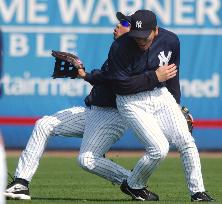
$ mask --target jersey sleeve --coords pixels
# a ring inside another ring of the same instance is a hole
[[[106,84],[106,80],[103,73],[105,71],[98,70],[94,70],[90,73],[86,73],[86,75],[84,79],[84,80],[88,82],[92,85],[99,85]]]
[[[133,94],[144,91],[150,91],[154,89],[159,83],[157,76],[154,70],[150,71],[148,71],[142,74],[132,76],[124,80],[122,80],[115,82],[117,84],[118,88],[119,89],[113,91],[118,94],[123,95]]]
[[[90,72],[91,73],[86,73],[86,75],[84,79],[84,80],[88,82],[92,85],[100,85],[107,84],[107,78],[105,72],[107,69],[108,63],[107,59],[102,66],[101,69],[95,69]]]

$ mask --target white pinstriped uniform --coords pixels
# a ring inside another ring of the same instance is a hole
[[[126,129],[126,125],[117,110],[113,108],[101,108],[92,106],[92,109],[81,107],[75,107],[58,112],[51,116],[46,116],[37,121],[28,143],[19,160],[17,168],[15,173],[15,177],[25,179],[30,182],[38,167],[40,159],[42,155],[48,140],[52,136],[60,135],[80,137],[84,134],[84,138],[81,145],[81,149],[79,157],[79,162],[81,166],[91,172],[110,180],[111,182],[119,184],[130,175],[130,171],[129,171],[107,159],[103,158],[102,155],[108,151],[112,144],[116,142],[122,135]],[[178,140],[175,139],[176,146],[180,151],[182,160],[183,160],[188,186],[191,193],[197,191],[203,191],[202,176],[201,176],[199,159],[197,150],[192,138],[189,133],[188,137],[187,145],[183,145],[183,143],[177,144]],[[162,156],[164,157],[167,153],[169,144],[165,137],[163,136],[160,144],[166,144],[166,146],[162,145],[159,153],[149,148],[151,154],[154,158]],[[164,134],[166,132],[164,128],[170,121],[174,122],[166,117],[162,125]],[[171,132],[165,135],[169,141],[173,140]],[[149,126],[151,132],[155,130],[153,130],[149,123],[145,123]],[[146,179],[141,178],[144,184]],[[146,154],[144,157],[148,158]],[[146,121],[150,121],[149,119],[145,120]],[[179,109],[179,114],[181,113]]]
[[[192,194],[205,191],[202,177],[200,160],[198,151],[193,138],[190,133],[185,119],[178,105],[173,97],[167,89],[164,87],[162,88],[156,88],[152,91],[141,92],[137,94],[124,96],[117,96],[117,106],[122,116],[129,124],[145,147],[146,151],[145,155],[139,160],[131,174],[128,178],[127,181],[130,187],[138,189],[145,186],[149,177],[158,165],[167,155],[169,148],[169,141],[175,144],[180,153],[183,164],[189,191]]]
[[[104,158],[103,156],[110,148],[123,134],[127,127],[125,122],[122,119],[117,109],[113,108],[104,108],[93,106],[92,105],[90,113],[86,117],[86,125],[78,159],[80,166],[86,170],[90,172],[100,176],[114,183],[119,184],[129,176],[131,172],[117,164],[108,159]]]
[[[4,149],[2,139],[0,134],[0,204],[5,204],[5,197],[3,196],[3,192],[5,192],[5,190],[7,182],[6,179],[7,181],[6,166],[5,155],[5,151]]]
[[[71,107],[73,108],[66,109],[58,112],[53,115],[49,116],[45,116],[37,121],[27,144],[20,157],[15,173],[15,177],[24,179],[30,182],[38,167],[40,159],[45,149],[47,142],[50,137],[59,135],[66,136],[82,137],[84,131],[85,125],[85,116],[88,110],[83,107]]]
[[[91,109],[82,107],[73,107],[58,112],[53,115],[49,116],[45,116],[37,121],[34,128],[27,145],[25,149],[20,156],[17,168],[15,172],[15,177],[24,179],[30,182],[38,167],[40,159],[45,149],[48,139],[53,136],[60,136],[83,137],[85,126],[85,117],[91,115]],[[99,120],[94,119],[91,121],[92,125],[100,125],[105,128],[101,134],[103,136],[107,134],[114,135],[118,139],[123,133],[125,129],[123,125],[118,127],[120,129],[112,129],[110,125],[118,126],[121,118],[116,109],[112,111],[108,108],[100,108],[98,112],[101,113],[102,110],[104,114],[104,118],[98,118]],[[110,180],[115,183],[120,183],[125,178],[129,175],[129,171],[122,168],[118,171],[119,175]],[[94,114],[97,111],[93,111]]]

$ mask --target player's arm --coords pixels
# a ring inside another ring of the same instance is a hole
[[[163,82],[175,76],[177,71],[176,67],[173,63],[172,65],[160,67],[156,71],[152,70],[139,75],[129,77],[124,80],[119,80],[115,82],[113,82],[118,84],[118,88],[117,93],[119,94],[123,94],[123,95],[135,93],[139,91],[152,90],[159,85],[160,82]],[[80,75],[84,80],[88,82],[92,85],[107,84],[108,82],[107,78],[103,76],[104,68],[103,66],[101,70],[94,70],[90,73],[87,73],[83,70],[79,70]],[[107,67],[107,63],[103,63],[106,65]]]
[[[177,72],[176,67],[174,64],[167,66],[161,67],[155,71],[153,70],[148,71],[139,75],[130,76],[130,70],[134,70],[133,66],[138,66],[133,63],[135,59],[133,52],[127,52],[131,47],[128,49],[124,49],[125,45],[121,50],[118,43],[114,43],[111,47],[109,53],[108,60],[104,64],[101,71],[97,70],[90,73],[85,73],[84,70],[79,69],[79,76],[93,85],[103,84],[107,84],[111,83],[115,93],[124,95],[127,94],[138,93],[136,92],[141,91],[152,90],[159,85],[159,83],[167,80],[175,76],[176,72]]]
[[[170,65],[166,65],[162,67],[159,67],[156,71],[152,70],[146,72],[139,75],[131,76],[127,76],[127,73],[123,78],[122,76],[124,75],[115,68],[116,66],[121,67],[121,64],[119,64],[119,60],[124,62],[124,56],[123,54],[119,55],[118,52],[113,52],[112,48],[111,50],[108,57],[112,59],[109,65],[108,61],[104,64],[101,71],[99,70],[94,71],[90,73],[80,73],[81,77],[93,85],[100,84],[105,84],[109,83],[109,78],[106,76],[110,76],[110,74],[107,74],[107,70],[114,72],[116,75],[112,81],[115,93],[119,94],[124,95],[135,93],[143,91],[152,90],[159,85],[160,85],[160,82],[163,82],[175,76],[177,71],[175,64]],[[127,68],[123,67],[122,70],[127,70]],[[128,65],[133,67],[133,64],[131,65],[132,64]],[[110,65],[114,67],[112,67],[108,66]],[[129,68],[132,69],[134,68]]]
[[[105,84],[107,83],[106,74],[105,76],[103,72],[106,70],[107,62],[106,60],[105,62],[101,68],[101,70],[97,69],[92,70],[90,73],[85,72],[85,70],[81,69],[82,70],[78,70],[79,78],[81,78],[88,82],[92,85],[98,85]]]
[[[156,70],[151,70],[141,74],[129,77],[124,80],[122,80],[115,82],[118,86],[118,90],[116,92],[117,94],[124,95],[131,94],[143,91],[150,91],[159,86],[161,82],[165,82],[167,80],[172,78],[176,76],[177,70],[177,66],[176,68],[175,64],[171,64],[166,66],[160,67],[155,71]]]
[[[79,70],[79,78],[81,78],[88,82],[92,85],[97,85],[106,84],[106,81],[104,76],[103,75],[103,71],[101,70],[96,69],[94,70],[93,70],[89,73],[88,73],[83,70]]]
[[[145,90],[152,90],[156,87],[159,82],[157,77],[155,71],[148,71],[142,74],[129,77],[123,80],[115,81],[116,87],[117,87],[115,91],[117,94],[124,95],[131,94],[144,91]]]
[[[121,94],[128,94],[129,89],[133,92],[140,90],[140,91],[147,90],[152,90],[157,86],[158,86],[159,82],[163,82],[175,76],[177,71],[176,67],[175,65],[171,65],[169,66],[165,66],[158,68],[155,72],[154,70],[148,71],[142,74],[134,76],[131,76],[123,80],[118,81],[119,85],[120,88],[118,92]],[[93,85],[104,84],[108,83],[106,79],[103,75],[103,73],[104,69],[100,70],[94,70],[90,72],[92,73],[87,73],[83,70],[79,70],[80,76],[82,78],[86,81]]]

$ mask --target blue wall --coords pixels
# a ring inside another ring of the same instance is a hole
[[[54,60],[50,55],[51,49],[77,53],[83,61],[88,72],[94,68],[99,68],[106,58],[112,40],[112,31],[116,23],[115,12],[119,11],[130,13],[141,8],[153,10],[157,14],[159,25],[177,33],[181,42],[181,65],[180,70],[182,97],[182,105],[188,106],[196,120],[222,120],[222,101],[221,92],[222,56],[221,52],[222,46],[222,0],[216,0],[158,0],[154,1],[124,0],[60,0],[56,1],[38,0],[0,0],[0,27],[2,31],[3,39],[3,71],[2,86],[3,94],[0,100],[0,117],[10,116],[15,117],[40,117],[74,105],[83,105],[83,99],[89,92],[91,88],[88,84],[80,80],[70,80],[66,79],[54,80],[50,78],[53,70]],[[23,126],[1,125],[1,129],[8,148],[18,148],[24,147],[34,126]],[[222,149],[222,128],[201,129],[197,127],[194,132],[194,136],[200,149]],[[49,143],[48,148],[78,148],[82,139],[61,139],[53,138]],[[129,131],[113,148],[142,148],[140,144]]]

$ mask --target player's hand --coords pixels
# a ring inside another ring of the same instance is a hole
[[[168,80],[176,76],[177,70],[177,66],[175,64],[171,64],[169,65],[165,65],[161,67],[160,67],[155,71],[159,82],[163,82]]]
[[[84,69],[78,69],[78,76],[79,78],[83,78],[84,79],[86,75],[86,73]]]

